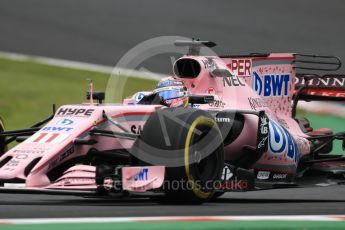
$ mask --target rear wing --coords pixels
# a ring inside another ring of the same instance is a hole
[[[299,100],[324,100],[341,101],[345,101],[345,75],[331,74],[321,76],[314,74],[296,74],[296,81],[295,85],[296,93],[295,95],[299,97]]]
[[[294,54],[294,59],[293,63],[296,70],[300,70],[327,71],[334,71],[339,70],[342,65],[341,59],[335,56],[318,55],[304,54]]]
[[[296,113],[297,104],[299,100],[312,101],[345,101],[345,75],[341,74],[328,74],[324,75],[305,73],[296,73],[294,88],[292,115],[294,117]],[[341,61],[338,57],[332,56],[304,55],[306,54],[295,54],[294,67],[299,72],[306,70],[310,71],[317,71],[318,73],[322,71],[334,71],[339,70],[342,65]]]

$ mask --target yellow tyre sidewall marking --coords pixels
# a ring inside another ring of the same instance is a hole
[[[202,191],[199,187],[201,185],[196,185],[195,181],[193,177],[190,173],[189,160],[189,149],[192,136],[195,129],[198,125],[205,125],[211,127],[213,127],[215,124],[214,120],[204,116],[201,116],[194,120],[194,121],[191,125],[188,132],[185,144],[185,149],[184,153],[185,155],[184,159],[185,163],[185,171],[188,179],[188,183],[192,184],[192,189],[195,195],[199,197],[199,198],[203,198],[205,199],[211,196],[212,192],[206,192]]]

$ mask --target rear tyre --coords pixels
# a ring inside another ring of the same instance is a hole
[[[220,180],[221,174],[224,164],[224,156],[222,136],[216,123],[210,114],[204,111],[186,108],[169,108],[157,112],[150,117],[144,126],[143,133],[134,144],[132,150],[132,154],[137,164],[142,165],[162,165],[166,166],[165,182],[163,187],[166,197],[159,201],[180,204],[178,203],[200,204],[211,199]]]

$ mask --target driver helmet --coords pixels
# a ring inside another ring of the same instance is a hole
[[[188,98],[189,94],[186,87],[182,81],[171,77],[167,77],[169,78],[163,78],[157,85],[154,91],[152,92],[158,94],[166,105],[170,107],[175,107],[184,106],[184,107],[188,105]]]

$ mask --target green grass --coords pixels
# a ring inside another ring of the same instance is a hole
[[[50,115],[52,112],[52,104],[59,106],[65,104],[76,104],[86,101],[85,96],[88,87],[88,83],[86,79],[90,78],[94,80],[95,91],[105,91],[110,74],[64,68],[34,63],[35,62],[26,62],[9,60],[0,58],[0,115],[3,119],[8,130],[24,128],[28,127]],[[123,76],[118,84],[113,85],[114,89],[124,88],[123,97],[129,96],[138,91],[145,90],[150,90],[155,86],[156,82],[142,79],[126,77]],[[329,127],[335,131],[345,131],[345,123],[344,119],[330,116],[325,117],[320,115],[308,114],[301,112],[298,115],[308,117],[313,127],[316,128]],[[334,147],[334,152],[341,152],[341,144],[339,140]]]
[[[110,74],[104,74],[95,72],[71,69],[39,64],[32,62],[25,62],[9,60],[0,58],[0,114],[3,119],[8,130],[28,127],[50,115],[52,112],[52,104],[59,106],[65,104],[77,104],[86,101],[85,95],[88,90],[88,83],[86,79],[93,78],[95,91],[105,91]],[[155,86],[156,82],[147,80],[127,77],[121,79],[126,80],[124,88],[125,89],[124,96],[129,96],[138,91],[151,89]]]
[[[333,133],[345,131],[345,119],[338,117],[327,115],[328,116],[309,113],[303,111],[299,111],[297,117],[304,117],[308,118],[309,121],[311,126],[315,131],[315,129],[324,128],[330,128],[333,132]],[[344,152],[342,149],[342,141],[338,140],[337,140],[333,142],[333,148],[332,153],[334,153],[339,154]]]

